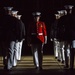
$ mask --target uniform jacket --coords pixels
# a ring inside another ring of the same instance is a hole
[[[27,35],[29,39],[28,38],[28,42],[30,38],[31,43],[36,43],[40,42],[44,43],[45,41],[45,36],[47,36],[46,27],[44,22],[38,21],[40,22],[34,23],[36,22],[31,22],[28,28],[28,34]]]
[[[57,31],[58,27],[57,29],[58,20],[54,20],[56,21],[51,25],[50,34],[50,38],[52,39],[57,38]]]
[[[24,26],[21,21],[14,17],[9,15],[3,15],[1,21],[2,21],[1,25],[3,26],[1,27],[2,31],[1,34],[2,32],[2,40],[4,41],[8,41],[6,42],[10,41],[14,41],[17,40],[21,41],[23,38],[22,34],[23,34],[25,33],[22,31],[26,31],[23,29]],[[22,32],[23,32],[24,33],[22,33]]]
[[[25,31],[25,26],[22,20],[19,20],[19,28],[17,26],[18,29],[17,30],[19,29],[18,35],[19,36],[19,40],[25,39],[26,32]]]
[[[70,32],[70,36],[71,34],[70,38],[71,40],[75,40],[75,15],[72,15],[72,18],[70,18],[71,26],[70,27],[70,31],[69,29]]]
[[[59,19],[58,24],[58,29],[57,33],[58,37],[57,37],[59,40],[63,40],[68,41],[72,38],[70,38],[71,36],[71,31],[70,33],[71,25],[71,15],[69,14],[64,16],[63,16]]]

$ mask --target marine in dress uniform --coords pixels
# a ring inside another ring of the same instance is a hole
[[[69,65],[71,70],[75,69],[74,68],[74,60],[75,48],[75,7],[72,5],[68,5],[67,4],[66,9],[68,9],[70,14],[71,14],[70,21],[70,25],[69,29],[70,33],[70,65]]]
[[[36,68],[36,69],[41,70],[42,68],[42,60],[43,56],[42,58],[43,50],[43,45],[47,43],[47,35],[45,23],[41,21],[39,21],[41,14],[40,12],[33,12],[32,14],[34,18],[34,21],[31,22],[28,29],[27,37],[28,45],[32,46],[31,47],[32,52],[33,56],[34,64]]]
[[[5,13],[9,15],[10,15],[13,8],[14,7],[3,7],[2,9],[3,13],[2,17],[4,14]],[[3,64],[6,65],[7,59],[7,52],[6,48],[3,47],[5,46],[2,42],[2,47],[6,50],[4,51],[3,49]],[[3,25],[3,24],[2,23],[2,25]],[[3,34],[3,33],[2,32],[2,34]]]
[[[73,66],[71,62],[72,62],[72,56],[71,58],[72,53],[70,52],[72,52],[71,48],[72,50],[71,45],[72,47],[71,42],[71,36],[72,38],[71,32],[73,24],[72,23],[72,11],[73,5],[66,5],[64,6],[67,12],[68,13],[64,16],[65,30],[65,67],[63,68],[69,68],[73,68]],[[70,67],[69,66],[69,60],[70,62]]]
[[[18,13],[17,15],[18,11],[15,10],[11,11],[11,15],[19,20],[20,20],[21,24],[22,29],[21,27],[22,30],[21,33],[22,40],[20,41],[19,42],[17,38],[15,45],[15,50],[14,59],[13,66],[16,66],[17,64],[17,60],[21,60],[21,54],[22,46],[25,36],[25,26],[21,19],[21,16],[23,15],[18,15]]]
[[[25,39],[25,28],[24,24],[21,19],[21,17],[23,15],[17,15],[17,17],[20,21],[21,20],[21,23],[22,21],[24,31],[23,32],[23,38],[19,43],[18,41],[17,53],[17,60],[21,60],[21,55],[23,42]]]
[[[13,66],[16,66],[17,64],[17,51],[18,43],[18,39],[16,39],[14,48],[15,50],[14,51],[13,62]],[[17,15],[18,11],[14,10],[12,10],[10,15],[16,18],[17,18]]]
[[[58,33],[60,32],[61,35],[61,32],[59,31],[59,27],[61,27],[61,25],[59,24],[59,20],[61,20],[59,18],[57,27],[58,29],[57,29],[57,34],[58,36],[57,36],[57,39],[59,41],[59,49],[58,49],[58,61],[61,61],[63,64],[65,60],[65,58],[64,58],[64,41],[63,40],[60,40],[61,38],[59,36]],[[58,11],[58,13],[60,16],[60,18],[65,15],[66,10],[60,10],[60,11]],[[61,31],[62,31],[62,30]]]
[[[51,36],[51,41],[53,41],[54,51],[54,55],[57,60],[58,58],[58,53],[59,49],[58,51],[59,47],[59,41],[57,39],[57,28],[58,20],[60,17],[60,15],[59,14],[55,14],[56,19],[52,25],[51,27],[50,38]]]

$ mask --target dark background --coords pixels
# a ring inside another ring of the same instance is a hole
[[[22,20],[24,23],[26,28],[26,32],[27,34],[28,23],[31,21],[32,17],[32,12],[36,11],[40,11],[42,14],[41,20],[45,22],[46,23],[48,38],[48,42],[44,47],[44,54],[53,54],[53,44],[50,40],[50,27],[53,22],[54,22],[55,18],[54,14],[58,12],[55,11],[62,9],[65,9],[63,7],[65,6],[63,5],[70,4],[75,5],[75,0],[0,0],[0,7],[9,6],[13,6],[15,10],[18,10],[20,12],[17,14],[22,14]],[[22,56],[23,55],[31,55],[32,53],[31,52],[31,48],[27,46],[27,41],[25,40],[23,44]]]

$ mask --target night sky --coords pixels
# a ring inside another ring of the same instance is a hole
[[[68,4],[72,4],[75,5],[75,0],[0,0],[0,6],[13,6],[15,10],[18,10],[20,15],[21,14],[22,14],[24,18],[24,19],[23,19],[25,23],[25,19],[29,20],[30,20],[31,14],[33,11],[41,11],[43,15],[42,17],[45,17],[43,16],[56,13],[57,10],[63,9],[64,5]],[[50,14],[48,14],[48,13],[49,13]],[[45,18],[45,20],[46,20],[46,19]]]

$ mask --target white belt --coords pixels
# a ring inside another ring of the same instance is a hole
[[[38,33],[38,35],[43,35],[43,33]]]

